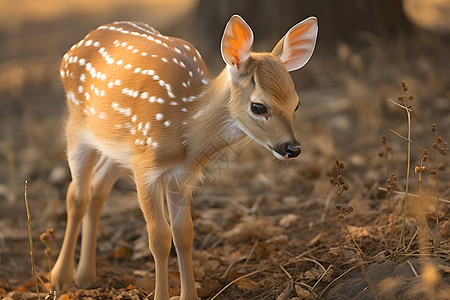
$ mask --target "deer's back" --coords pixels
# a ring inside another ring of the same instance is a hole
[[[71,48],[63,58],[60,71],[67,97],[71,122],[77,123],[88,131],[92,138],[101,143],[102,139],[109,142],[113,141],[130,144],[135,151],[153,149],[157,149],[170,156],[170,147],[182,147],[183,127],[188,124],[190,112],[195,106],[196,98],[204,89],[208,79],[207,69],[197,50],[189,43],[180,39],[165,36],[146,24],[130,22],[117,22],[112,24],[103,25],[92,31],[82,40]]]

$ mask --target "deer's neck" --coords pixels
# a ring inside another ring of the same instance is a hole
[[[225,147],[234,143],[242,139],[245,135],[238,127],[235,120],[232,117],[229,110],[230,93],[230,81],[228,72],[225,68],[215,79],[211,81],[205,91],[199,97],[196,101],[195,107],[190,114],[188,123],[189,125],[186,134],[186,144],[188,151],[188,159],[192,160],[200,165],[204,165],[213,155]]]

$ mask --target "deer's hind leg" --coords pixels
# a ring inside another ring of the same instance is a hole
[[[91,179],[91,184],[92,198],[82,222],[82,237],[80,258],[75,278],[75,282],[78,287],[86,287],[96,281],[96,256],[97,234],[100,215],[103,206],[114,184],[124,171],[110,159],[103,154],[97,161],[94,167]]]
[[[67,220],[65,235],[59,256],[51,272],[51,284],[56,290],[60,290],[72,284],[73,278],[73,266],[74,254],[80,226],[82,220],[87,210],[91,197],[91,176],[97,155],[97,151],[84,142],[79,130],[72,130],[70,120],[67,129],[67,149],[68,161],[72,177],[72,181],[69,185],[66,198]]]

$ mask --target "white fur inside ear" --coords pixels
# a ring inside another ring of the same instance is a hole
[[[305,65],[309,60],[314,50],[318,31],[317,20],[315,17],[310,17],[291,28],[286,35],[283,42],[283,48],[281,56],[280,54],[280,59],[285,65],[289,72],[299,69]]]

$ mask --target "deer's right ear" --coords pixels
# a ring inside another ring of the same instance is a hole
[[[249,26],[241,17],[237,15],[233,15],[230,19],[226,27],[222,38],[221,45],[221,51],[223,59],[235,72],[238,72],[241,68],[248,60],[250,56],[251,50],[253,43],[253,32]]]
[[[316,42],[318,30],[317,18],[313,17],[309,17],[291,28],[288,32],[278,43],[272,51],[273,56],[279,57],[289,72],[296,70],[304,66],[308,61],[312,55]]]

